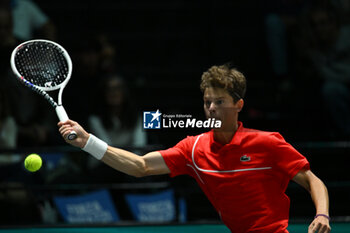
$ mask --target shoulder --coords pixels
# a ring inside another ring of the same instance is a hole
[[[262,139],[275,138],[280,138],[282,137],[280,133],[278,132],[270,131],[266,131],[255,129],[248,128],[244,128],[240,131],[245,137],[252,138]]]
[[[31,8],[29,7],[36,7],[36,4],[34,3],[30,0],[16,0],[14,4],[16,10],[17,9],[26,9],[27,7]]]
[[[189,135],[187,136],[183,139],[176,144],[186,144],[191,145],[189,144],[193,145],[198,138],[203,136],[206,134],[201,134],[199,135],[194,135],[196,136],[191,135],[191,136]]]
[[[102,122],[101,118],[99,116],[95,115],[90,115],[88,118],[88,123],[90,127],[93,126],[101,126],[103,125]]]
[[[240,132],[240,133],[242,137],[242,143],[253,143],[267,146],[270,145],[274,145],[285,141],[283,137],[279,132],[275,132],[259,130],[247,128],[243,128]]]
[[[21,14],[19,15],[23,17],[23,15],[29,15],[33,17],[38,17],[46,19],[46,15],[36,3],[30,0],[17,0],[14,6],[13,11],[16,14]]]
[[[197,135],[193,135],[189,136],[189,135],[180,141],[174,146],[177,147],[182,147],[180,148],[188,150],[193,148],[194,144],[198,142],[199,140],[202,144],[202,142],[207,142],[208,139],[209,141],[210,136],[209,132],[208,132]],[[200,138],[201,140],[198,139]]]
[[[101,121],[100,117],[99,117],[96,115],[91,115],[88,117],[88,121],[91,122],[100,122]]]

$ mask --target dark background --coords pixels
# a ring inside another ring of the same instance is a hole
[[[279,89],[281,79],[273,74],[266,39],[265,16],[272,9],[265,0],[244,0],[230,1],[226,0],[200,1],[175,0],[159,1],[128,0],[114,1],[101,0],[97,1],[75,1],[69,0],[53,1],[35,0],[57,28],[57,42],[67,49],[72,56],[73,64],[73,76],[65,91],[64,104],[71,118],[80,120],[82,114],[88,114],[90,102],[80,101],[88,97],[93,89],[84,89],[84,85],[93,86],[95,81],[75,76],[77,59],[74,55],[76,50],[93,46],[93,38],[102,34],[107,37],[116,50],[115,63],[118,71],[127,79],[140,114],[144,111],[160,111],[167,114],[176,113],[189,114],[204,120],[202,94],[199,89],[200,78],[203,72],[213,65],[219,65],[229,62],[246,76],[248,85],[244,109],[240,117],[246,127],[279,132],[310,161],[312,170],[329,186],[331,205],[331,216],[349,216],[349,176],[347,172],[349,149],[348,138],[334,135],[332,124],[320,98],[319,81],[303,80],[303,75],[293,70],[294,59],[293,46],[288,46],[293,88],[286,93]],[[180,190],[180,194],[185,196],[189,204],[189,220],[218,220],[218,216],[198,188],[186,178],[180,177],[172,180],[172,185]],[[292,200],[291,215],[294,219],[310,219],[315,211],[308,193],[292,183],[287,191]],[[187,135],[197,134],[202,130],[154,130],[148,131],[151,144],[160,145],[163,149],[172,146]],[[122,181],[139,182],[169,181],[169,177],[152,178],[136,181],[129,177]],[[70,173],[57,182],[75,182]],[[76,182],[86,182],[78,177]],[[114,170],[109,174],[117,174]],[[78,154],[76,161],[80,158]]]
[[[328,124],[324,124],[327,114],[323,110],[318,91],[315,85],[307,86],[297,86],[300,80],[296,73],[292,78],[296,86],[292,93],[281,94],[277,88],[281,80],[273,75],[266,43],[265,17],[272,7],[262,0],[244,1],[182,1],[178,0],[164,1],[59,1],[50,2],[37,0],[38,4],[51,19],[57,28],[58,41],[71,52],[80,44],[89,43],[95,35],[105,34],[116,48],[116,59],[117,69],[128,81],[133,90],[132,94],[141,111],[159,109],[164,113],[178,112],[204,118],[202,107],[202,94],[199,89],[201,74],[213,65],[219,65],[229,62],[245,74],[248,81],[248,87],[244,110],[240,116],[246,127],[258,128],[262,130],[280,131],[289,140],[329,140]],[[171,134],[166,137],[160,137],[159,144],[171,145],[190,131],[177,134]],[[73,70],[73,77],[66,89],[74,93],[73,87],[90,81],[76,78]],[[78,111],[69,106],[74,100],[66,93],[65,105],[74,117],[74,111]],[[83,89],[76,95],[85,95]]]

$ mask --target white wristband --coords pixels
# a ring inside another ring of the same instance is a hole
[[[86,144],[82,149],[83,150],[87,152],[97,159],[100,161],[106,152],[108,147],[108,144],[100,139],[96,137],[92,134],[91,133]]]

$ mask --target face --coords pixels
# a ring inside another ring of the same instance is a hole
[[[232,97],[228,93],[225,89],[219,88],[215,88],[211,87],[206,89],[205,89],[203,98],[204,102],[204,110],[207,118],[214,118],[222,121],[222,125],[221,130],[226,130],[230,131],[236,127],[238,116],[238,114],[241,110],[243,106],[243,99],[240,100],[235,103]]]

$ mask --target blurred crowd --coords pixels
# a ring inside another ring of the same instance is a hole
[[[299,105],[319,105],[321,110],[318,114],[324,121],[320,127],[325,129],[324,140],[350,140],[350,0],[313,1],[301,0],[267,0],[263,2],[264,27],[266,45],[272,79],[276,86],[276,104],[285,107],[289,112],[306,110]],[[8,180],[19,181],[24,177],[20,171],[22,167],[23,155],[5,151],[24,147],[55,146],[65,144],[57,131],[57,116],[49,104],[44,99],[20,84],[11,73],[9,61],[12,50],[21,42],[36,38],[50,39],[60,43],[55,24],[50,18],[33,0],[0,0],[0,172],[0,183]],[[121,147],[130,147],[141,148],[147,145],[161,140],[150,141],[142,126],[142,106],[138,106],[137,97],[131,90],[130,84],[121,72],[117,64],[117,45],[104,33],[91,33],[82,40],[63,45],[71,55],[73,62],[73,76],[63,93],[63,103],[69,116],[89,129],[89,131],[109,144]],[[92,159],[84,159],[84,167],[101,175],[95,179],[104,179],[108,173],[104,166]],[[0,189],[0,203],[8,195],[15,199],[11,201],[24,200],[25,193],[3,193]],[[51,174],[48,179],[52,182],[66,179],[59,174]],[[71,156],[65,164],[82,163]],[[30,202],[18,202],[28,207]],[[1,215],[0,222],[6,217]]]
[[[348,51],[350,47],[349,16],[349,0],[313,1],[298,0],[300,1],[285,0],[283,1],[263,1],[263,13],[265,21],[265,34],[268,60],[271,70],[272,82],[276,83],[276,98],[288,108],[293,105],[297,111],[300,100],[311,105],[317,101],[322,107],[320,114],[327,115],[326,128],[332,131],[329,135],[329,139],[349,139],[350,131],[349,102],[350,56]],[[88,126],[91,131],[111,144],[141,147],[147,143],[147,136],[141,129],[141,106],[137,105],[136,97],[130,91],[130,84],[120,71],[116,64],[117,55],[116,46],[105,33],[90,33],[84,39],[64,45],[70,53],[74,62],[73,76],[64,93],[64,105],[70,117]],[[64,143],[58,137],[56,126],[57,119],[54,112],[50,110],[45,100],[24,87],[12,76],[9,65],[9,57],[14,47],[25,40],[36,38],[44,38],[57,41],[57,31],[54,24],[33,0],[1,0],[0,16],[1,60],[1,135],[7,134],[1,138],[0,144],[2,148],[13,148],[25,146],[46,146]],[[82,95],[80,90],[84,90],[89,95]]]
[[[10,69],[9,59],[12,51],[18,44],[27,40],[38,38],[57,41],[55,25],[41,8],[34,1],[26,0],[0,0],[0,84],[0,183],[17,185],[34,183],[53,182],[65,179],[67,174],[71,175],[76,159],[75,157],[63,156],[61,164],[57,170],[44,180],[40,173],[30,175],[23,167],[23,161],[25,154],[11,152],[11,149],[26,148],[33,148],[64,145],[64,142],[57,132],[57,117],[54,111],[45,99],[33,92],[17,81]],[[101,138],[110,144],[122,147],[141,147],[147,145],[147,136],[142,129],[142,123],[125,79],[116,69],[114,61],[115,57],[115,49],[107,37],[101,34],[92,36],[82,42],[66,45],[74,62],[74,77],[64,92],[63,101],[70,117],[88,126],[92,133]],[[40,216],[37,206],[33,206],[32,198],[33,193],[22,189],[7,190],[0,189],[0,207],[7,212],[1,212],[1,223],[10,224],[14,221],[25,223],[36,221]],[[83,161],[90,170],[99,169],[102,176],[105,168],[100,168],[101,164],[89,159]],[[47,202],[42,204],[41,209],[50,208]],[[81,95],[82,90],[89,95]],[[76,173],[82,172],[79,168]]]
[[[272,72],[278,87],[277,95],[289,109],[288,111],[303,111],[311,115],[324,121],[318,126],[323,129],[323,140],[348,140],[350,135],[350,98],[349,94],[350,82],[350,42],[349,38],[350,34],[349,19],[350,1],[346,0],[298,1],[266,1],[266,13],[265,18],[266,38]],[[302,117],[304,115],[300,114],[296,116]],[[311,112],[316,110],[316,114]]]
[[[136,117],[135,105],[131,100],[131,96],[125,79],[116,69],[114,61],[115,57],[115,49],[106,36],[102,35],[93,35],[88,38],[73,44],[67,45],[74,62],[74,77],[70,82],[64,93],[64,103],[70,117],[84,124],[88,124],[95,133],[112,144],[132,145],[142,146],[147,142],[140,128],[140,119]],[[47,146],[60,144],[64,142],[58,139],[56,123],[57,119],[54,111],[47,104],[43,98],[35,94],[17,81],[11,73],[9,62],[9,58],[13,49],[20,43],[30,39],[41,38],[57,41],[55,26],[35,2],[28,0],[1,0],[0,10],[1,66],[1,132],[7,136],[1,138],[0,144],[2,148],[12,148],[30,146]],[[116,132],[127,133],[127,137],[115,135]],[[81,90],[85,90],[88,95],[81,95]],[[108,140],[109,135],[115,138]]]

